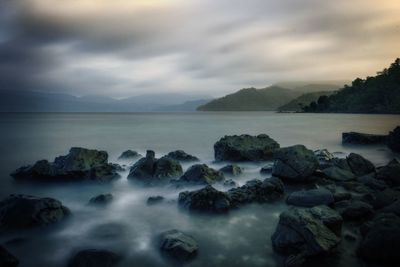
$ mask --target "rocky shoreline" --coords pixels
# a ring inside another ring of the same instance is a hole
[[[176,203],[183,212],[203,213],[222,216],[234,209],[245,209],[248,203],[272,203],[283,200],[288,208],[280,214],[278,223],[270,241],[275,251],[286,258],[284,266],[307,266],[307,262],[319,256],[338,253],[337,249],[343,239],[353,240],[356,248],[353,252],[366,264],[377,264],[381,266],[396,266],[400,264],[400,162],[394,159],[384,166],[379,167],[355,152],[340,158],[326,150],[313,151],[302,145],[283,147],[266,134],[256,136],[244,135],[223,137],[214,144],[215,161],[228,163],[218,171],[203,163],[196,157],[179,149],[157,159],[154,151],[148,150],[145,157],[130,149],[122,153],[118,160],[133,163],[127,167],[129,172],[127,179],[144,190],[149,187],[169,187],[180,190]],[[108,161],[108,152],[84,148],[72,147],[67,155],[55,158],[53,162],[41,159],[32,165],[21,167],[10,174],[18,182],[49,182],[53,183],[68,182],[78,183],[84,181],[99,183],[110,183],[121,178],[120,172],[126,168]],[[21,230],[41,228],[58,223],[68,218],[73,212],[56,199],[22,195],[11,195],[0,202],[0,234]],[[176,228],[157,234],[158,241],[154,248],[180,263],[194,260],[202,248],[196,241],[197,237]],[[117,266],[123,257],[110,250],[85,249],[71,256],[68,266]],[[246,171],[240,166],[241,162],[261,162],[265,164],[259,172],[271,176],[265,179],[251,179],[241,186],[234,180]],[[6,245],[0,246],[0,266],[18,266],[18,259],[7,250]],[[112,192],[93,196],[88,204],[106,207],[113,199]],[[391,140],[390,147],[397,148],[399,126],[384,140]],[[157,205],[165,200],[163,196],[148,197],[147,205]],[[182,163],[192,164],[185,172]],[[200,186],[200,189],[188,190],[191,186]]]

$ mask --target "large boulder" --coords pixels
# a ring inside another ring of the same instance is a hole
[[[227,212],[231,207],[231,200],[230,196],[226,193],[217,190],[210,185],[209,185],[201,189],[193,191],[185,191],[180,193],[178,199],[179,205],[191,211],[201,212],[218,213]]]
[[[359,246],[357,253],[359,257],[368,262],[376,263],[380,265],[385,264],[392,266],[400,266],[400,218],[393,214],[383,214],[376,217],[373,221],[368,223],[369,225],[363,230],[364,237]]]
[[[146,157],[141,159],[132,166],[129,173],[128,178],[129,179],[139,182],[145,185],[154,185],[168,182],[173,178],[179,177],[183,173],[182,168],[179,162],[166,156],[156,160],[154,151],[148,150],[146,156]]]
[[[337,209],[345,221],[364,221],[371,218],[374,214],[374,210],[372,206],[371,205],[367,203],[362,201],[356,200],[351,201],[345,200],[346,201],[341,201],[336,203],[335,205],[336,211]]]
[[[69,215],[70,211],[58,200],[51,198],[42,198],[26,195],[11,195],[0,202],[0,232],[11,230],[16,230],[49,225],[60,221]]]
[[[280,215],[278,225],[272,237],[272,243],[275,250],[281,253],[292,255],[300,254],[306,256],[312,256],[330,252],[340,243],[340,236],[339,236],[342,223],[342,217],[335,211],[326,206],[317,206],[312,208],[291,208]]]
[[[287,204],[296,206],[305,207],[312,207],[322,205],[330,205],[334,203],[334,198],[332,193],[328,190],[324,188],[317,188],[319,189],[315,189],[296,191],[294,192],[289,195],[286,200]]]
[[[192,155],[186,153],[185,151],[181,150],[178,150],[170,152],[167,155],[168,157],[178,161],[187,162],[193,161],[197,161],[200,160],[196,157]]]
[[[331,166],[333,167],[329,167],[322,170],[323,174],[329,179],[333,180],[337,182],[342,182],[351,181],[356,179],[356,176],[350,171],[340,168],[336,166]]]
[[[214,144],[215,160],[218,161],[258,161],[271,160],[273,157],[273,153],[279,148],[279,144],[274,140],[265,134],[261,134],[257,136],[241,135],[225,136],[218,141]]]
[[[227,175],[234,176],[240,176],[238,175],[242,174],[242,170],[238,165],[234,164],[230,164],[225,166],[218,170]]]
[[[275,162],[273,168],[272,175],[283,179],[289,182],[307,182],[313,180],[312,174],[316,171],[319,165],[318,160],[315,155],[313,151],[309,150],[303,145],[296,145],[289,147],[283,148],[276,152],[274,156]]]
[[[342,143],[345,144],[360,144],[364,145],[377,144],[385,144],[387,140],[388,136],[386,135],[382,135],[368,134],[356,132],[346,132],[342,133]]]
[[[116,266],[120,259],[120,256],[113,252],[107,250],[93,249],[86,249],[79,252],[71,258],[68,264],[68,267],[111,267]]]
[[[123,152],[122,152],[120,156],[117,158],[120,160],[130,160],[135,159],[139,157],[141,157],[141,155],[136,151],[131,150],[127,150]]]
[[[67,155],[56,157],[53,163],[46,160],[41,160],[32,165],[22,167],[11,173],[11,176],[18,180],[28,180],[33,181],[37,180],[52,181],[70,181],[93,180],[103,182],[114,180],[119,177],[117,166],[108,163],[108,152],[76,147],[72,147]]]
[[[15,267],[19,265],[19,260],[13,255],[9,252],[2,246],[0,244],[0,267]]]
[[[181,262],[187,261],[193,258],[197,254],[198,248],[197,243],[193,237],[180,231],[174,229],[161,233],[159,238],[160,240],[160,247],[161,251],[167,254],[171,257]]]
[[[400,152],[400,126],[397,126],[394,130],[389,133],[388,140],[388,147],[392,150],[396,152]]]
[[[229,195],[232,208],[243,204],[255,202],[261,203],[274,201],[280,198],[284,195],[284,186],[282,182],[279,178],[274,177],[268,178],[262,181],[257,179],[251,180],[244,185],[240,187],[230,189],[227,193]]]
[[[360,176],[368,174],[376,172],[375,171],[375,167],[372,162],[371,162],[360,155],[354,153],[350,153],[350,155],[346,158],[349,166],[350,166],[351,170],[355,175]]]
[[[214,183],[223,181],[225,178],[223,173],[207,166],[206,164],[197,164],[192,166],[179,178],[178,183],[199,184],[214,184]]]
[[[357,182],[359,182],[372,189],[373,190],[383,190],[387,188],[387,184],[382,180],[380,180],[376,179],[375,174],[376,173],[371,173],[373,174],[369,174],[359,177],[357,177]]]
[[[398,186],[400,185],[400,163],[398,160],[394,159],[385,166],[377,169],[377,179],[380,179],[391,185]]]

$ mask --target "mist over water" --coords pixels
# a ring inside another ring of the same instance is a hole
[[[55,156],[67,154],[70,147],[75,146],[105,150],[109,153],[109,161],[127,165],[116,158],[125,150],[132,149],[144,154],[147,149],[153,149],[158,157],[181,148],[215,169],[225,165],[213,163],[213,144],[224,135],[265,133],[276,140],[282,147],[301,143],[311,149],[326,148],[332,152],[354,152],[359,153],[377,165],[384,165],[395,155],[384,146],[354,147],[341,145],[341,133],[345,131],[357,131],[371,133],[386,133],[400,123],[400,116],[390,115],[298,114],[281,114],[264,112],[246,113],[130,114],[0,114],[1,135],[0,148],[2,152],[0,168],[0,195],[2,199],[13,192],[60,199],[72,212],[73,216],[66,221],[48,228],[16,233],[8,236],[0,236],[0,243],[8,242],[6,247],[21,260],[20,266],[65,266],[72,253],[84,248],[105,248],[121,254],[124,258],[120,266],[178,266],[160,254],[155,239],[160,232],[176,228],[194,236],[199,245],[199,255],[186,266],[280,266],[280,258],[273,252],[270,238],[275,229],[279,214],[288,207],[281,201],[264,205],[252,204],[222,215],[208,215],[194,214],[177,208],[177,197],[179,192],[200,187],[179,188],[165,187],[143,188],[132,183],[126,179],[128,171],[121,173],[121,178],[110,184],[90,184],[86,183],[64,184],[20,184],[13,181],[9,173],[20,166],[33,163],[41,159],[53,160]],[[244,170],[244,175],[233,179],[241,185],[251,179],[268,177],[259,173],[262,164],[239,164]],[[323,266],[361,266],[350,252],[340,248],[342,254]],[[112,193],[115,200],[105,207],[95,207],[87,205],[90,198],[101,193]],[[147,197],[162,194],[166,199],[163,203],[150,206],[146,204]],[[184,171],[192,164],[183,164]],[[221,185],[217,189],[226,190]]]

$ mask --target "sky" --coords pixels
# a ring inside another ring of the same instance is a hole
[[[300,81],[347,80],[375,74],[400,56],[400,0],[338,0],[332,1],[310,0],[88,0],[0,0],[0,90],[30,90],[78,95],[103,95],[115,97],[124,97],[152,93],[177,93],[219,96],[246,87],[264,87],[277,82]]]

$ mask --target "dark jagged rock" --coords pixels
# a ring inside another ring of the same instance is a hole
[[[209,167],[205,164],[197,164],[192,166],[179,178],[178,183],[199,184],[213,184],[217,182],[222,182],[225,178],[222,172],[221,172]]]
[[[317,188],[319,189],[314,189],[298,191],[291,193],[286,200],[287,204],[296,206],[305,207],[312,207],[322,205],[329,205],[333,204],[334,200],[333,194],[328,190],[324,188]]]
[[[180,192],[178,200],[179,205],[189,210],[194,211],[203,212],[218,213],[227,212],[231,207],[231,200],[230,196],[226,193],[217,190],[209,185],[199,190],[188,192],[190,191]]]
[[[0,232],[11,230],[16,230],[48,225],[60,221],[70,214],[69,210],[58,200],[51,198],[42,198],[26,195],[11,195],[0,202]]]
[[[367,227],[364,226],[363,233],[364,237],[357,251],[358,256],[365,260],[365,261],[380,264],[387,264],[391,266],[399,266],[400,262],[400,218],[392,214],[383,214],[378,216],[371,222],[369,222]]]
[[[193,237],[182,232],[174,229],[161,233],[159,238],[160,240],[160,247],[161,251],[167,254],[171,257],[181,262],[187,261],[191,259],[196,256],[198,249],[197,243]]]
[[[261,203],[274,201],[280,198],[284,195],[284,186],[281,180],[275,177],[271,177],[273,178],[268,178],[263,181],[256,179],[246,182],[246,184],[240,187],[234,188],[231,189],[227,192],[231,200],[231,206],[236,207],[240,205],[248,203],[257,202]]]
[[[132,166],[129,173],[128,178],[129,179],[137,181],[145,185],[152,185],[169,182],[173,178],[178,177],[183,174],[182,168],[179,162],[166,156],[156,160],[154,151],[148,150],[146,156],[146,157],[141,159]]]
[[[0,267],[15,267],[19,265],[19,260],[8,251],[2,246],[0,244]]]
[[[240,176],[238,175],[242,174],[242,170],[239,166],[235,164],[230,164],[232,165],[227,165],[223,167],[218,171],[220,171],[227,175],[236,176]]]
[[[123,152],[122,153],[118,158],[120,160],[131,160],[142,156],[137,152],[132,150],[127,150]]]
[[[400,126],[397,126],[394,130],[389,133],[388,140],[388,146],[391,150],[396,152],[400,152]]]
[[[356,176],[351,172],[344,169],[342,169],[336,166],[334,166],[326,168],[322,171],[327,178],[333,180],[337,182],[342,182],[355,180],[356,178]]]
[[[181,150],[175,150],[177,151],[173,151],[167,154],[168,157],[178,161],[187,162],[193,161],[197,161],[200,160],[196,157],[192,155],[186,153],[185,151]]]
[[[306,182],[314,180],[314,178],[312,175],[317,169],[319,165],[318,161],[313,151],[309,150],[303,145],[296,145],[289,147],[283,148],[277,151],[274,156],[275,162],[273,168],[272,175],[273,175],[289,182]]]
[[[342,143],[345,144],[359,144],[363,145],[378,144],[385,144],[387,141],[388,136],[386,135],[382,135],[368,134],[356,132],[346,132],[342,133]]]
[[[120,259],[120,256],[113,252],[107,250],[93,249],[86,249],[88,250],[83,250],[77,253],[69,262],[68,267],[111,267],[116,266]]]
[[[381,179],[390,185],[400,186],[400,163],[395,159],[391,160],[386,166],[382,167],[377,170],[377,179]]]
[[[37,161],[34,165],[22,167],[13,172],[11,176],[18,180],[26,180],[33,181],[40,180],[57,182],[58,181],[70,181],[93,180],[103,182],[111,181],[119,177],[116,166],[112,164],[108,163],[108,156],[107,152],[82,148],[73,147],[66,156],[60,156],[55,158],[54,162],[49,162],[46,160]]]
[[[353,153],[351,153],[346,159],[351,169],[351,170],[355,175],[360,176],[368,174],[376,172],[375,171],[375,167],[371,162],[360,155]]]
[[[374,210],[372,206],[365,202],[356,200],[352,201],[348,201],[344,200],[346,201],[337,202],[335,206],[345,221],[363,221],[371,218],[374,214]]]
[[[357,178],[357,181],[372,189],[373,190],[384,190],[386,187],[387,189],[387,184],[383,181],[375,178],[375,174],[369,174]]]
[[[223,184],[225,187],[237,187],[238,185],[234,180],[230,179],[226,180],[225,180]]]
[[[260,173],[263,174],[272,174],[273,166],[274,165],[273,162],[271,162],[265,165],[260,169]]]
[[[292,255],[296,255],[300,254],[306,257],[313,256],[330,252],[339,244],[340,240],[339,235],[342,223],[342,218],[336,211],[326,206],[318,206],[311,208],[291,208],[280,215],[279,222],[275,232],[272,236],[272,243],[275,250],[281,253]]]
[[[320,149],[322,150],[317,150],[313,152],[318,160],[320,168],[323,169],[332,166],[333,162],[335,158],[333,154],[331,153],[326,149]]]
[[[400,200],[400,191],[389,188],[386,188],[385,190],[379,191],[370,192],[362,196],[361,200],[368,203],[374,207],[374,209],[378,210],[390,205],[395,202],[395,201]]]
[[[147,205],[153,205],[158,204],[164,201],[164,197],[162,196],[152,196],[148,198],[147,201]]]
[[[335,203],[336,202],[342,201],[344,200],[348,200],[352,199],[352,194],[347,192],[338,192],[333,195]]]
[[[113,195],[109,193],[105,194],[101,194],[94,197],[89,200],[89,204],[96,205],[105,205],[111,203],[113,199]]]
[[[273,157],[273,153],[279,148],[279,144],[274,140],[265,134],[261,134],[257,136],[241,135],[225,136],[218,141],[214,144],[215,160],[218,161],[258,161],[271,160]]]

